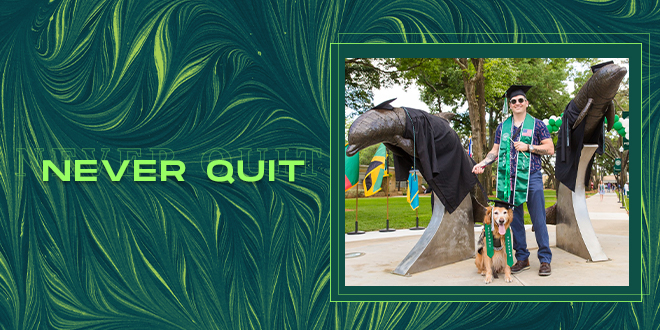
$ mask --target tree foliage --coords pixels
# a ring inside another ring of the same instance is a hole
[[[394,59],[364,58],[345,58],[345,101],[346,107],[353,111],[353,115],[358,115],[365,112],[374,106],[373,101],[373,90],[387,87],[397,83],[400,73],[394,65]]]

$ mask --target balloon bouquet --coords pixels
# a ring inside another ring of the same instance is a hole
[[[617,115],[615,115],[615,122],[613,128],[620,136],[625,137],[629,134],[629,122],[628,118],[621,118]],[[544,124],[547,126],[548,130],[551,134],[558,131],[562,123],[562,117],[558,117],[553,115],[549,118],[543,120]],[[607,120],[605,117],[605,124],[607,124]]]

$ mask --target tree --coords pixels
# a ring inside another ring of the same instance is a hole
[[[485,89],[484,66],[484,58],[454,58],[454,60],[459,66],[461,70],[465,92],[465,97],[467,101],[471,127],[473,159],[478,163],[484,159],[486,155],[486,132],[485,109],[486,104],[485,99],[486,94]],[[479,175],[479,180],[484,183],[486,191],[490,191],[491,171],[485,171]]]
[[[397,67],[396,63],[396,59],[380,58],[345,58],[345,103],[348,108],[354,111],[354,115],[362,114],[373,107],[373,90],[391,86],[400,82],[401,73],[414,68]]]
[[[458,108],[467,102],[468,108],[468,117],[460,114],[453,121],[453,128],[458,132],[463,133],[463,141],[467,141],[466,132],[472,136],[473,159],[478,162],[485,158],[486,138],[485,115],[485,100],[486,96],[484,70],[485,59],[481,58],[470,59],[466,58],[443,58],[423,59],[407,58],[396,60],[397,68],[403,69],[401,77],[408,86],[414,82],[420,87],[420,94],[423,101],[428,105],[432,112],[442,112],[442,105],[449,105],[456,114]],[[490,191],[491,172],[486,171],[478,177],[481,182],[485,183],[486,190]]]
[[[348,143],[348,132],[354,120],[355,119],[345,116],[345,144]]]

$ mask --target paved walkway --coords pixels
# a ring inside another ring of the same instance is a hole
[[[489,285],[494,286],[507,285],[530,286],[629,286],[629,265],[628,261],[629,241],[629,218],[625,210],[621,206],[615,193],[607,193],[601,202],[599,194],[586,199],[592,224],[603,249],[610,261],[593,263],[556,247],[555,225],[548,225],[551,249],[553,254],[552,275],[545,277],[538,276],[539,262],[536,253],[537,247],[534,234],[531,230],[531,225],[526,226],[528,248],[531,253],[530,257],[531,269],[514,275],[514,283],[505,283],[502,274]],[[407,276],[395,275],[391,273],[413,247],[423,232],[404,229],[388,233],[368,232],[363,235],[345,235],[346,254],[363,253],[360,257],[345,258],[345,274],[347,286],[475,286],[485,285],[482,276],[476,272],[473,258]],[[479,234],[482,228],[475,228],[475,241]]]

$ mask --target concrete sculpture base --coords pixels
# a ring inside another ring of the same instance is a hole
[[[417,243],[392,273],[399,275],[404,275],[416,273],[445,265],[473,257],[475,253],[474,228],[473,214],[471,196],[467,195],[459,207],[451,214],[447,213],[444,206],[434,193],[434,207],[430,223]]]
[[[594,231],[587,208],[585,190],[585,175],[588,164],[598,146],[596,145],[584,145],[581,154],[576,181],[575,193],[561,183],[558,192],[557,205],[556,246],[566,251],[593,262],[609,260],[603,251]]]

